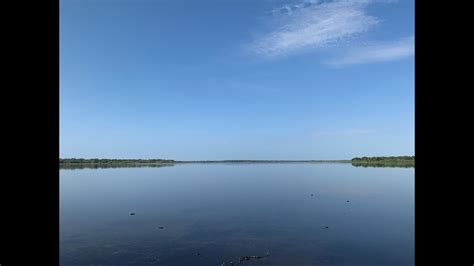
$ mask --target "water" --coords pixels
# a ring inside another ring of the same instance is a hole
[[[173,166],[156,168],[125,168],[60,170],[60,265],[214,265],[219,266],[223,263],[237,265],[241,256],[264,256],[269,251],[269,256],[259,259],[244,261],[240,265],[414,265],[414,168],[364,168],[342,163],[295,163],[217,164],[177,164]]]

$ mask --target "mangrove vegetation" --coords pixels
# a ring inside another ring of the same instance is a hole
[[[385,157],[356,157],[351,160],[352,165],[358,167],[362,166],[363,167],[404,167],[409,168],[415,166],[415,156],[387,156]]]
[[[77,158],[68,158],[59,160],[61,170],[62,169],[100,168],[138,167],[154,167],[171,166],[175,164],[194,163],[227,163],[231,164],[240,163],[350,163],[354,166],[359,167],[414,167],[414,156],[390,156],[388,157],[357,157],[350,160],[212,160],[190,161],[179,161],[168,159],[101,159],[95,158],[91,159]]]

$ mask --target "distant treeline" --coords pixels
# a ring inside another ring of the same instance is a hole
[[[167,159],[101,159],[95,158],[91,159],[77,158],[72,158],[60,159],[60,169],[101,168],[130,167],[156,167],[179,163],[318,163],[322,162],[345,163],[352,163],[353,166],[372,167],[414,167],[414,156],[390,156],[388,157],[357,157],[350,160],[218,160],[196,161],[178,161]]]
[[[99,159],[95,158],[93,159],[73,158],[69,158],[67,159],[60,159],[60,164],[146,164],[167,163],[172,163],[176,162],[174,160],[164,159]]]
[[[153,167],[170,166],[179,163],[183,164],[184,163],[300,163],[314,163],[321,162],[348,163],[352,161],[348,160],[218,160],[196,161],[178,161],[166,159],[100,159],[96,158],[92,159],[74,158],[69,158],[65,159],[60,159],[60,169],[75,169],[92,168],[96,169],[101,168],[110,168],[133,167]]]
[[[351,161],[347,160],[207,160],[205,161],[176,161],[176,163],[295,163],[302,162],[306,163],[315,162],[343,162],[347,163]]]
[[[356,157],[351,160],[352,165],[358,167],[358,166],[369,167],[415,167],[415,156],[389,156],[387,157]]]
[[[126,163],[122,164],[116,163],[101,164],[97,163],[62,163],[64,164],[60,164],[60,169],[72,169],[70,170],[79,169],[92,169],[113,168],[134,168],[145,167],[150,168],[167,167],[174,166],[174,163]]]
[[[60,164],[139,164],[162,163],[282,163],[305,162],[350,162],[350,160],[213,160],[191,161],[178,161],[166,159],[88,159],[78,158],[80,159],[73,158],[68,159],[60,159]]]

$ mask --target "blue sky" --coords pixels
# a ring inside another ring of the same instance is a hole
[[[244,159],[348,159],[357,156],[396,155],[414,155],[414,1],[364,0],[303,1],[264,0],[260,1],[241,0],[203,1],[167,0],[60,0],[60,157],[65,158],[167,158],[179,160]]]

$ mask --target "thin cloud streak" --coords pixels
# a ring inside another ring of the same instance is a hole
[[[366,14],[365,8],[375,1],[351,0],[338,0],[330,2],[323,2],[319,3],[315,1],[305,2],[302,4],[290,6],[286,5],[271,12],[276,14],[276,23],[280,25],[274,30],[255,40],[249,47],[253,53],[266,58],[271,58],[285,55],[308,49],[323,47],[331,45],[367,31],[379,22],[377,18]]]
[[[364,47],[356,48],[342,55],[338,58],[326,62],[327,65],[334,67],[340,67],[348,65],[369,63],[391,61],[398,60],[409,57],[414,55],[414,37],[408,37],[394,42],[378,44],[369,45]]]

